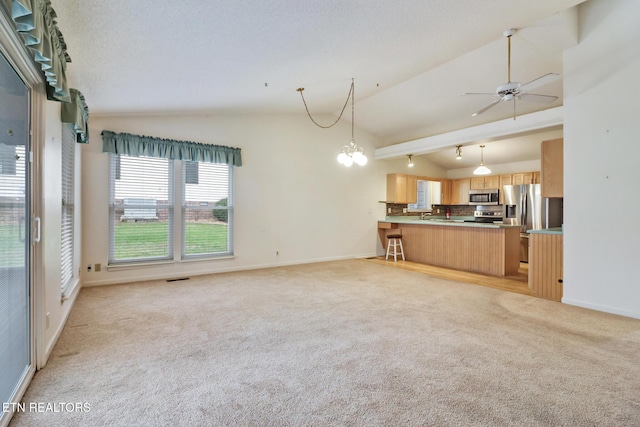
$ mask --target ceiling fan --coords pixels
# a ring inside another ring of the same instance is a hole
[[[516,32],[516,29],[505,30],[503,34],[508,39],[508,79],[507,83],[498,87],[495,93],[465,93],[462,95],[472,95],[491,96],[497,98],[473,114],[471,116],[478,116],[501,102],[513,101],[513,118],[516,119],[516,100],[523,101],[530,101],[542,103],[551,103],[559,98],[554,96],[530,93],[529,91],[550,83],[558,79],[561,75],[554,73],[548,73],[522,85],[518,82],[511,82],[511,36]]]

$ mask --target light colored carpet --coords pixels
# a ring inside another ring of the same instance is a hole
[[[421,425],[500,426],[640,426],[640,320],[591,311],[541,299],[441,279],[360,260],[351,260],[205,276],[170,283],[159,281],[83,289],[46,368],[37,373],[23,401],[28,402],[88,402],[90,412],[18,413],[11,426],[88,426],[111,425],[144,426],[218,425],[269,426],[416,426]]]

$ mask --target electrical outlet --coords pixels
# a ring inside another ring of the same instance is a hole
[[[407,213],[407,208],[403,208],[403,213]]]
[[[391,211],[391,208],[388,208],[387,210],[387,214],[388,212],[390,215]]]
[[[100,272],[101,270],[101,265],[102,264],[98,263],[94,265],[94,271],[96,272]]]

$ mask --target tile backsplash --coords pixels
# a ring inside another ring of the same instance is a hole
[[[444,216],[447,208],[449,208],[452,216],[473,216],[475,209],[475,205],[433,205],[432,215],[437,216]],[[402,204],[386,203],[386,216],[416,216],[421,214],[417,212],[410,212],[404,213],[403,210],[407,208],[407,204]],[[440,213],[436,212],[440,208]]]

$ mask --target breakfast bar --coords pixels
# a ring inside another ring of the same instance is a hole
[[[520,231],[518,226],[503,224],[467,222],[454,220],[434,219],[421,220],[415,217],[396,217],[378,221],[379,236],[384,248],[387,233],[401,233],[406,260],[421,263],[466,271],[498,276],[514,275],[518,272],[519,260]]]

